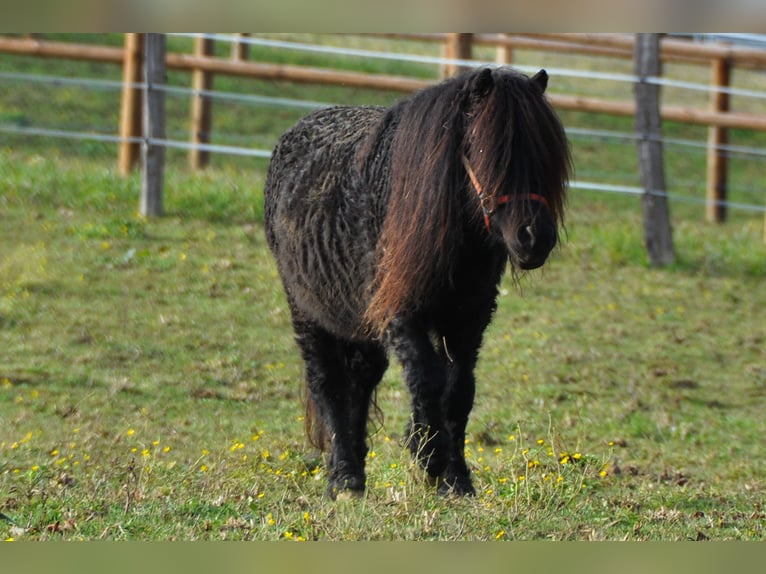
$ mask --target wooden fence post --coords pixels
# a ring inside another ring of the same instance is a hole
[[[126,33],[125,40],[123,66],[123,84],[121,100],[120,135],[122,139],[119,145],[118,156],[118,173],[126,176],[138,163],[140,159],[140,143],[127,141],[127,138],[140,138],[142,133],[141,90],[133,85],[142,82],[144,34],[134,33]]]
[[[249,45],[245,42],[238,41],[232,43],[231,52],[231,59],[238,61],[244,61],[248,60],[249,54]],[[237,33],[236,36],[241,39],[246,37],[250,34],[246,33]]]
[[[708,130],[706,201],[706,221],[718,223],[725,221],[726,217],[727,181],[727,153],[719,148],[728,144],[728,128],[717,126],[710,126]],[[728,93],[715,89],[730,87],[731,65],[730,60],[723,58],[717,58],[712,61],[711,80],[710,110],[717,113],[730,111],[730,99]]]
[[[472,47],[473,33],[449,33],[447,39],[445,46],[445,57],[448,59],[471,60],[472,56]],[[443,66],[442,77],[451,77],[468,70],[468,67],[450,63]]]
[[[650,77],[659,77],[661,73],[661,65],[659,55],[659,34],[637,34],[634,57],[635,71],[639,79],[635,87],[636,109],[635,123],[637,132],[640,137],[638,144],[641,182],[643,188],[642,201],[644,240],[650,264],[656,266],[672,264],[675,258],[666,191],[661,134],[661,121],[659,103],[659,86],[645,81]]]
[[[189,154],[189,163],[192,170],[203,168],[209,164],[210,156],[209,151],[200,149],[197,144],[208,144],[211,140],[212,118],[212,101],[210,96],[202,93],[211,91],[213,87],[213,74],[201,69],[194,69],[192,75],[191,128],[191,139],[192,147]],[[194,43],[194,56],[211,56],[214,52],[214,40],[203,37],[196,37]]]
[[[144,140],[142,144],[143,173],[140,206],[140,213],[145,216],[160,216],[163,212],[162,190],[163,192],[165,151],[164,144],[155,140],[165,140],[165,93],[164,88],[166,73],[166,38],[164,34],[151,33],[146,35],[144,67],[145,86],[143,96]]]
[[[513,56],[514,50],[512,46],[508,45],[501,45],[497,47],[496,56],[496,63],[503,65],[511,65],[513,61]]]

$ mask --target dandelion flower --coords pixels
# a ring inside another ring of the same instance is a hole
[[[505,532],[504,530],[500,530],[496,535],[495,538],[499,540],[505,536]]]
[[[131,428],[126,432],[127,436],[133,436],[135,434],[135,430],[132,428]]]

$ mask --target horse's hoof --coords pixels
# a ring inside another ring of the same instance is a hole
[[[463,478],[455,478],[451,480],[441,479],[438,484],[437,493],[442,496],[452,497],[453,496],[458,497],[475,496],[476,493],[469,477],[465,477]]]
[[[364,491],[356,490],[344,490],[335,494],[335,501],[350,501],[362,499],[364,495]]]
[[[435,476],[425,471],[425,475],[426,483],[431,487],[440,487],[443,481],[441,476]]]
[[[365,478],[362,476],[348,476],[341,478],[333,478],[328,485],[328,493],[332,500],[350,500],[362,498],[365,491]]]

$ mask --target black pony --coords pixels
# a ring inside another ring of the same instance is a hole
[[[265,230],[281,276],[305,367],[307,394],[307,430],[314,445],[328,449],[329,496],[355,497],[364,493],[368,416],[375,388],[388,366],[389,350],[399,359],[412,399],[412,418],[408,431],[410,449],[443,493],[474,494],[464,455],[465,429],[474,398],[474,370],[483,334],[496,308],[497,288],[509,259],[515,271],[541,267],[557,241],[571,165],[568,144],[561,123],[543,95],[548,81],[544,69],[530,78],[506,68],[482,68],[425,89],[390,107],[334,107],[309,114],[283,135],[274,150],[265,187]]]

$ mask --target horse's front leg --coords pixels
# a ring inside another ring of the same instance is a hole
[[[464,308],[462,313],[442,316],[437,328],[440,337],[438,352],[446,367],[446,386],[443,399],[444,423],[449,441],[447,465],[439,489],[444,494],[470,495],[475,493],[470,476],[470,471],[465,460],[465,449],[466,427],[473,405],[476,385],[474,372],[484,332],[495,309],[494,297],[486,297],[470,308]]]
[[[447,383],[447,374],[444,363],[436,351],[425,328],[413,321],[395,320],[389,327],[388,334],[389,344],[403,367],[404,377],[412,398],[412,420],[408,430],[409,446],[412,453],[431,478],[435,480],[441,477],[448,465],[449,455],[449,443],[448,432],[444,425],[443,399]]]
[[[445,360],[447,365],[447,383],[444,399],[445,426],[449,440],[448,449],[448,459],[443,478],[439,485],[439,492],[444,494],[471,495],[475,494],[464,454],[467,422],[474,402],[475,386],[474,370],[477,355],[476,349],[463,338],[455,336],[451,337],[443,336],[440,354]]]

